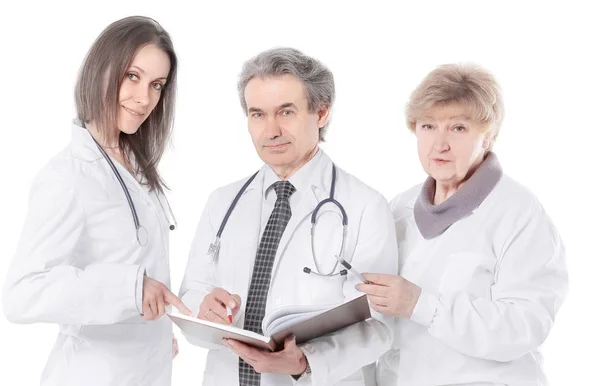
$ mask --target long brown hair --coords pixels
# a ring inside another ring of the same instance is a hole
[[[158,166],[170,137],[173,125],[176,88],[177,59],[170,36],[159,23],[150,18],[139,16],[132,16],[117,21],[109,25],[94,42],[84,60],[75,87],[75,99],[78,118],[84,122],[93,121],[101,132],[105,134],[116,127],[119,102],[119,90],[128,69],[138,51],[147,44],[154,44],[160,48],[170,57],[170,71],[156,107],[135,133],[131,135],[120,133],[119,144],[128,158],[131,153],[135,160],[135,172],[144,175],[151,190],[163,191],[166,186],[158,171]]]

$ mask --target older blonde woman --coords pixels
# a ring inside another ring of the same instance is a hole
[[[378,379],[380,385],[545,385],[539,348],[547,337],[568,287],[562,242],[539,202],[526,188],[504,174],[498,157],[491,151],[503,118],[503,106],[500,88],[494,78],[482,68],[470,65],[443,65],[431,72],[411,95],[406,111],[408,128],[416,135],[418,152],[422,166],[429,176],[424,183],[397,196],[391,204],[395,219],[400,260],[400,276],[371,274],[364,275],[372,284],[358,286],[359,290],[367,293],[373,308],[381,313],[398,317],[394,348],[382,357],[378,365]]]

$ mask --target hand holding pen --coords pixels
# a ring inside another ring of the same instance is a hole
[[[366,280],[364,276],[354,268],[353,268],[351,264],[349,263],[344,259],[337,255],[335,255],[336,258],[343,267],[354,276],[359,279],[359,280],[365,284],[369,284],[371,283],[367,280]]]
[[[200,319],[223,324],[231,324],[235,316],[240,309],[241,299],[239,295],[230,293],[222,288],[214,288],[211,292],[205,296],[200,306],[199,312],[197,316]]]

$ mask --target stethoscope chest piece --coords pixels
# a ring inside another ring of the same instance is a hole
[[[146,228],[141,225],[137,228],[136,233],[136,237],[139,245],[143,247],[147,245],[148,239],[148,233],[146,229]]]

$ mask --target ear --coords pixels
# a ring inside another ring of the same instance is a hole
[[[482,144],[482,146],[485,151],[489,151],[490,147],[491,144],[489,139],[487,138],[485,138]]]
[[[482,144],[482,146],[486,152],[491,150],[492,146],[495,141],[495,136],[492,136],[490,133],[486,134],[486,135]]]
[[[319,129],[323,128],[327,124],[329,117],[329,106],[327,105],[323,105],[317,110],[318,124]]]

